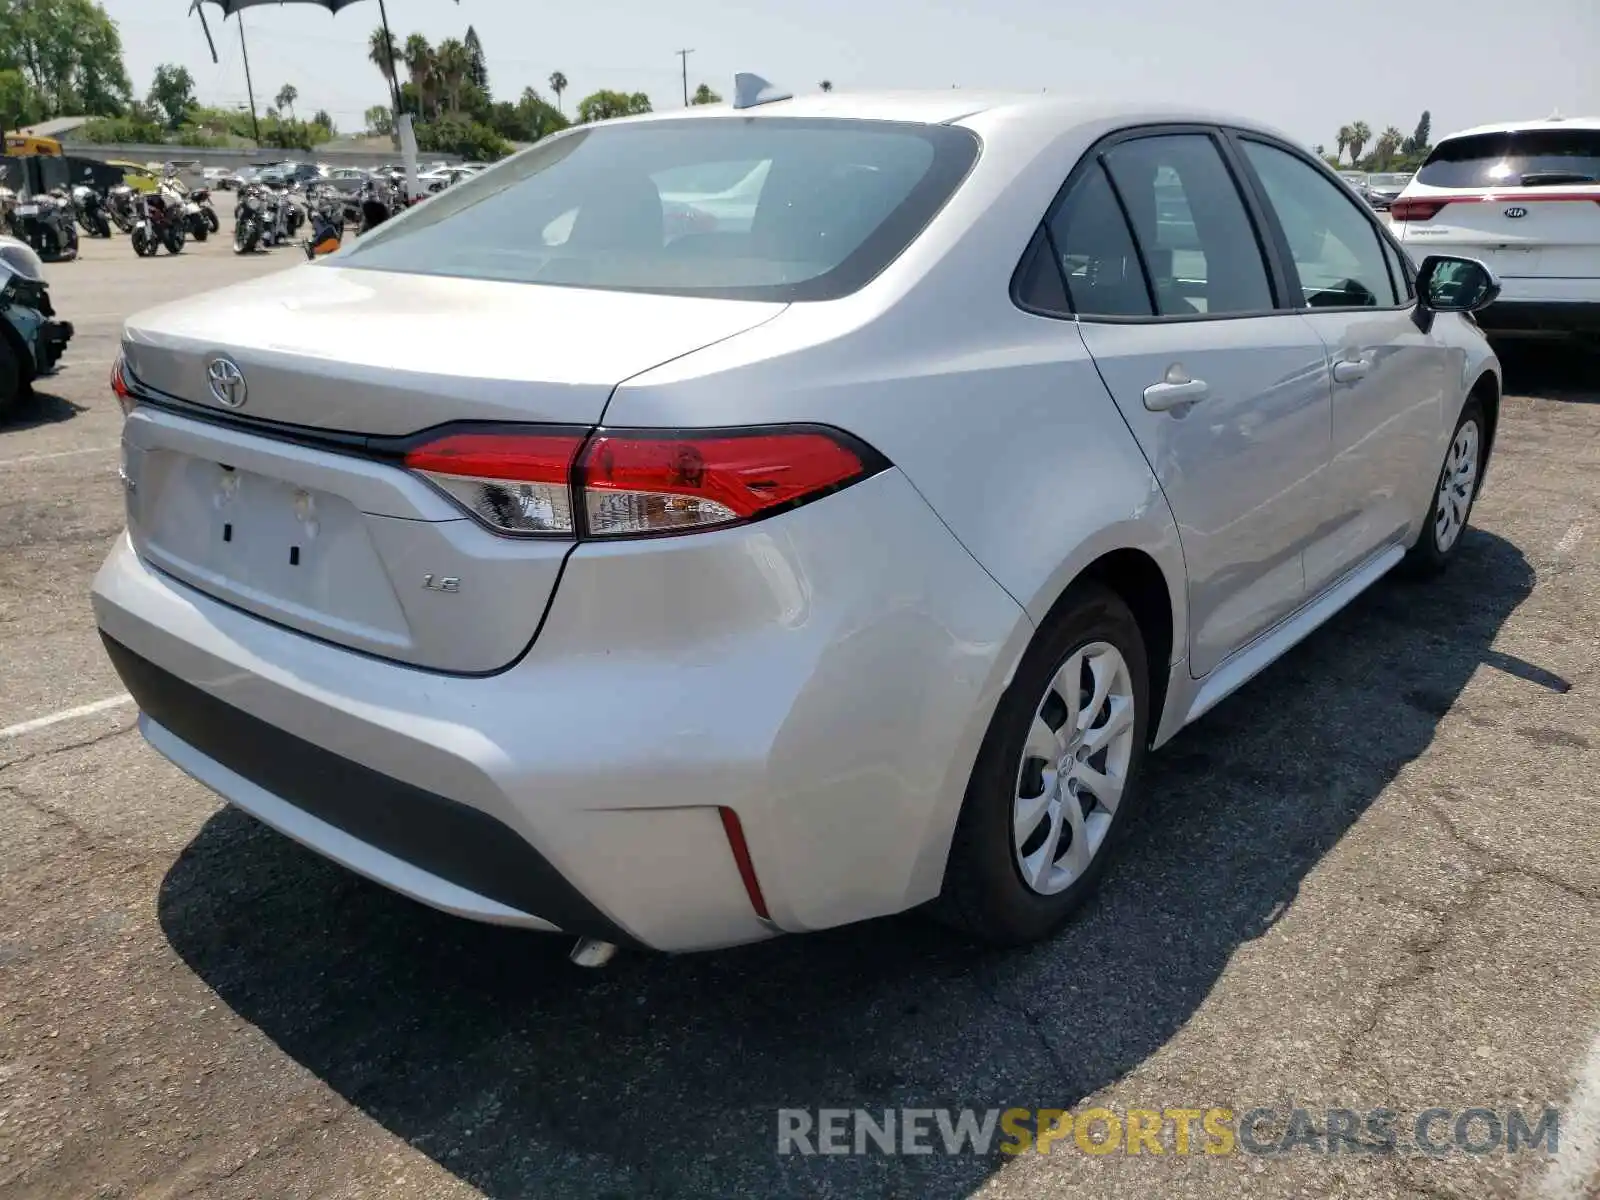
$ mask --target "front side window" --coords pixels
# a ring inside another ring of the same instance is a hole
[[[1103,158],[1131,222],[1155,292],[1160,316],[1219,315],[1270,311],[1275,306],[1267,270],[1246,207],[1214,141],[1204,134],[1174,134],[1139,138],[1114,145]]]
[[[347,267],[529,283],[760,300],[829,299],[864,285],[904,250],[962,182],[978,155],[978,139],[960,128],[894,122],[766,117],[694,119],[592,127],[557,136],[490,170],[470,176],[398,220],[384,225],[325,262]]]
[[[1244,152],[1258,175],[1286,237],[1298,278],[1301,305],[1310,308],[1392,307],[1399,302],[1378,232],[1367,215],[1342,191],[1314,167],[1283,149],[1249,139],[1243,141]]]

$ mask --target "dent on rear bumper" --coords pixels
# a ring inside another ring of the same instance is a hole
[[[481,680],[441,676],[339,650],[216,603],[150,569],[122,539],[95,582],[94,609],[105,633],[224,701],[334,753],[487,813],[528,839],[598,910],[642,943],[662,949],[710,948],[771,935],[751,909],[715,810],[724,805],[739,813],[773,923],[780,930],[812,929],[898,911],[936,895],[971,763],[1004,683],[1032,631],[1024,612],[966,553],[896,470],[753,527],[647,542],[583,545],[572,556],[538,641],[519,665]]]

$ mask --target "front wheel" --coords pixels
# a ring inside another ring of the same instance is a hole
[[[15,350],[6,336],[0,335],[0,422],[4,422],[15,414],[27,396],[27,381],[22,362],[18,358]]]
[[[212,234],[220,231],[220,220],[214,210],[208,209],[204,209],[203,214],[205,223]]]
[[[1138,801],[1138,783],[1148,736],[1151,688],[1144,638],[1136,621],[1118,594],[1098,584],[1080,584],[1064,597],[1034,640],[995,711],[973,770],[952,842],[942,893],[932,906],[932,914],[966,932],[999,944],[1024,944],[1050,935],[1093,893]]]
[[[1413,577],[1428,577],[1441,573],[1457,555],[1478,491],[1487,450],[1486,424],[1482,405],[1476,397],[1469,397],[1457,422],[1437,478],[1426,524],[1417,542],[1408,553],[1405,566]]]
[[[209,226],[203,219],[195,222],[190,232],[196,242],[200,243],[204,243],[209,236],[210,230]]]

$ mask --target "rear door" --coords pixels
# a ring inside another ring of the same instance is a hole
[[[1109,390],[1162,485],[1179,527],[1188,575],[1191,671],[1198,678],[1297,608],[1304,596],[1303,552],[1315,534],[1329,447],[1329,402],[1325,348],[1313,329],[1296,314],[1278,311],[1261,243],[1214,130],[1188,129],[1133,132],[1101,147],[1078,171],[1049,226],[1085,342]]]
[[[1600,301],[1600,128],[1542,126],[1532,129],[1463,136],[1440,142],[1393,213],[1396,232],[1417,261],[1429,253],[1459,253],[1482,260],[1501,278],[1503,299],[1509,302]]]
[[[1399,540],[1419,516],[1420,499],[1432,479],[1446,415],[1444,409],[1450,349],[1443,337],[1417,327],[1408,283],[1397,255],[1378,227],[1376,218],[1300,151],[1250,134],[1236,139],[1259,192],[1289,277],[1289,303],[1300,311],[1326,344],[1331,362],[1332,448],[1318,533],[1306,551],[1307,594],[1315,595],[1379,550]]]

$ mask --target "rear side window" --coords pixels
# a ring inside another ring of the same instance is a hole
[[[1391,307],[1399,302],[1378,232],[1370,219],[1342,189],[1311,165],[1284,150],[1247,139],[1242,145],[1262,184],[1286,237],[1301,290],[1299,305],[1311,308]]]
[[[605,289],[776,301],[826,299],[846,294],[867,283],[906,248],[965,178],[980,149],[974,134],[955,127],[859,120],[807,120],[772,117],[677,120],[585,128],[550,139],[499,166],[464,180],[401,218],[386,224],[329,259],[342,267]]]
[[[1160,316],[1186,316],[1262,312],[1274,308],[1271,286],[1255,233],[1237,188],[1213,140],[1206,135],[1176,134],[1148,137],[1117,144],[1105,154],[1105,163],[1133,226],[1155,294]]]
[[[1445,188],[1473,188],[1558,186],[1600,182],[1600,130],[1572,129],[1544,129],[1491,133],[1448,139],[1437,145],[1418,172],[1418,181],[1429,186]]]
[[[1154,313],[1137,252],[1125,218],[1103,170],[1096,164],[1087,169],[1065,198],[1050,225],[1050,235],[1060,261],[1072,310],[1082,316],[1153,317]]]

